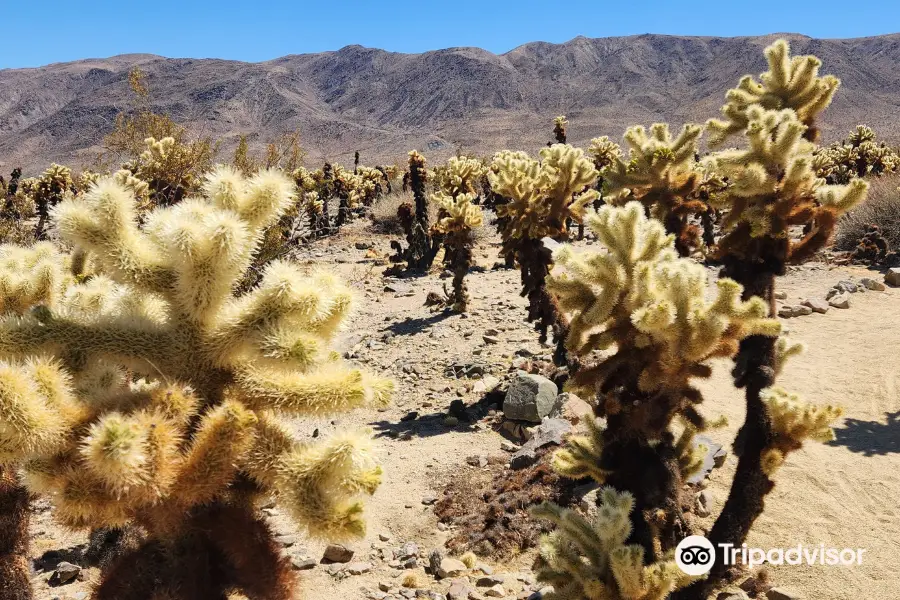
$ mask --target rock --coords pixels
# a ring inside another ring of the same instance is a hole
[[[828,301],[818,298],[812,298],[810,299],[806,299],[801,303],[804,307],[808,307],[812,312],[823,314],[827,313],[829,309]]]
[[[805,316],[813,313],[813,309],[809,306],[801,304],[793,307],[794,311],[793,312],[795,317],[798,316]]]
[[[292,567],[296,570],[308,570],[312,569],[317,565],[315,559],[311,558],[307,558],[301,559],[296,557],[291,559]]]
[[[785,300],[787,297],[787,293],[784,291],[776,291],[774,294],[774,298],[778,300]]]
[[[830,306],[841,309],[848,309],[850,306],[850,300],[848,294],[844,292],[845,293],[840,293],[832,297],[828,302]]]
[[[826,300],[829,300],[841,292],[835,288],[831,288],[826,294]]]
[[[727,456],[727,451],[725,451],[721,445],[716,443],[710,438],[704,435],[695,435],[693,442],[695,446],[702,444],[708,449],[704,456],[703,463],[700,469],[685,481],[689,484],[699,484],[704,481],[713,468],[721,466]]]
[[[487,458],[481,455],[476,456],[470,456],[466,458],[466,462],[471,466],[482,468],[488,465]]]
[[[60,584],[66,584],[78,578],[82,570],[80,566],[64,561],[57,563],[55,571],[53,575]]]
[[[354,562],[346,565],[343,570],[348,573],[352,575],[359,575],[367,573],[372,570],[372,564],[365,562]]]
[[[572,425],[567,421],[560,419],[545,418],[535,430],[532,436],[511,458],[510,467],[517,470],[530,466],[537,461],[537,450],[549,445],[562,445],[565,437],[572,431]]]
[[[477,394],[483,394],[491,392],[497,389],[501,383],[499,379],[491,375],[487,375],[473,385],[473,392]]]
[[[767,600],[801,600],[802,597],[798,594],[780,587],[776,587],[769,590],[766,594]]]
[[[566,420],[576,426],[582,419],[593,415],[593,407],[576,395],[568,392],[562,392],[557,398],[555,407],[551,414]]]
[[[484,342],[484,343],[493,345],[499,343],[499,338],[495,336],[483,335],[482,338]]]
[[[778,317],[785,318],[790,318],[794,316],[794,307],[790,305],[784,305],[779,308],[777,313]]]
[[[862,284],[866,289],[874,291],[885,291],[885,284],[877,281],[871,278],[866,277],[860,279],[860,284]]]
[[[386,542],[391,540],[392,539],[390,534],[384,533],[379,533],[378,536],[379,540],[382,541]]]
[[[480,577],[476,582],[476,587],[492,587],[504,583],[505,579],[502,575],[498,575],[496,576],[490,576]]]
[[[852,281],[846,280],[842,280],[837,283],[834,287],[840,291],[845,292],[854,293],[858,291],[858,284]]]
[[[897,287],[900,286],[900,267],[894,267],[889,269],[887,273],[885,273],[884,278],[884,283],[893,287]]]
[[[487,589],[484,593],[485,596],[492,597],[501,598],[505,596],[506,592],[502,585],[497,584]]]
[[[443,421],[444,426],[449,427],[455,427],[459,425],[459,419],[454,416],[446,416]]]
[[[429,494],[425,496],[422,499],[421,503],[426,506],[434,505],[437,501],[437,497],[433,494]]]
[[[330,544],[325,549],[322,560],[323,562],[338,563],[348,563],[352,558],[354,554],[354,551],[340,544]]]
[[[518,445],[508,441],[502,441],[500,446],[503,451],[510,452],[512,453],[518,451],[520,447]]]
[[[288,535],[279,535],[274,538],[276,542],[283,547],[286,548],[293,546],[298,542],[296,535],[286,534]]]
[[[552,381],[539,375],[518,372],[510,384],[503,403],[504,414],[509,419],[520,420],[538,423],[553,410],[558,394],[558,388]]]
[[[370,243],[357,241],[354,245],[357,250],[367,250],[372,248],[372,244]]]
[[[415,543],[411,542],[407,542],[402,545],[397,553],[397,557],[401,559],[405,559],[411,557],[417,557],[419,553],[419,546]]]
[[[441,560],[436,573],[440,579],[460,576],[468,570],[465,564],[456,559],[447,557]]]
[[[451,584],[447,594],[448,600],[468,600],[470,589],[466,583],[461,581],[456,581]]]
[[[437,576],[438,571],[439,572],[441,563],[444,557],[440,549],[435,549],[430,552],[428,559],[430,572],[433,576]]]

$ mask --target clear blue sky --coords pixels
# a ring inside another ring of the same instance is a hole
[[[335,50],[352,43],[402,52],[415,52],[455,46],[477,46],[500,53],[530,41],[564,42],[578,35],[599,37],[649,33],[732,36],[794,31],[815,37],[846,38],[900,32],[900,13],[896,1],[876,0],[833,0],[681,1],[677,0],[559,1],[554,0],[509,2],[481,0],[359,2],[347,0],[286,1],[280,0],[229,0],[196,2],[164,0],[115,1],[71,0],[64,2],[9,0],[0,9],[0,68],[40,66],[44,64],[127,53],[151,53],[171,57],[210,57],[259,62],[288,54]]]

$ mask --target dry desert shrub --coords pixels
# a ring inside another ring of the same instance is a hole
[[[900,249],[900,188],[900,174],[892,174],[870,179],[868,199],[848,213],[840,220],[834,246],[840,250],[853,251],[871,224],[878,226],[892,250]]]

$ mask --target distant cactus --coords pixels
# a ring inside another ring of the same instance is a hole
[[[408,246],[404,250],[398,241],[392,241],[391,246],[396,252],[395,262],[402,261],[406,263],[408,269],[421,271],[429,269],[433,263],[438,247],[433,244],[430,230],[428,201],[426,187],[427,177],[426,160],[421,154],[414,150],[409,153],[409,185],[413,192],[415,204],[410,218],[402,213],[411,211],[402,204],[398,209],[398,217],[404,225]]]
[[[38,222],[35,228],[34,239],[43,239],[44,231],[51,208],[55,206],[75,190],[70,168],[53,163],[40,177],[26,179],[21,182],[21,192],[34,204],[38,217]]]
[[[557,342],[556,362],[565,362],[563,341],[565,337],[565,324],[544,284],[552,266],[551,252],[544,240],[565,241],[569,236],[569,221],[580,222],[585,210],[600,194],[590,187],[595,183],[598,174],[591,161],[586,158],[582,150],[563,144],[556,144],[541,150],[541,161],[534,160],[523,153],[506,152],[495,155],[489,175],[492,190],[508,200],[496,207],[497,214],[503,219],[503,255],[514,256],[520,268],[523,287],[522,295],[529,299],[528,322],[534,322],[542,341],[546,341],[548,330],[552,328]]]
[[[263,231],[289,207],[295,189],[290,179],[269,170],[247,179],[229,168],[218,168],[202,183],[204,197],[189,197],[173,207],[152,209],[139,227],[133,194],[112,178],[102,179],[82,197],[61,202],[52,213],[62,239],[76,248],[76,255],[61,255],[50,247],[0,247],[0,301],[6,317],[0,324],[0,464],[22,466],[28,489],[52,497],[59,521],[73,528],[119,527],[133,523],[147,532],[142,542],[105,568],[95,592],[97,600],[164,595],[170,598],[216,598],[237,590],[253,598],[292,599],[294,578],[265,524],[254,514],[254,502],[273,493],[310,534],[332,537],[358,535],[364,530],[357,496],[374,492],[381,474],[369,453],[369,441],[357,434],[342,434],[315,446],[298,442],[281,422],[281,415],[326,414],[386,401],[391,384],[343,364],[328,345],[350,307],[351,291],[324,272],[304,277],[294,266],[279,260],[268,265],[258,286],[238,297],[232,290],[247,269]],[[70,265],[81,265],[78,278]]]
[[[555,143],[563,144],[567,144],[567,131],[568,121],[565,116],[557,116],[554,120],[554,126],[553,130]]]

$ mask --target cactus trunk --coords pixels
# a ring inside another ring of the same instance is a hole
[[[19,483],[14,471],[8,467],[0,467],[0,541],[0,600],[29,600],[33,597],[30,582],[30,571],[28,563],[28,534],[29,516],[28,507],[29,501],[27,491]]]

